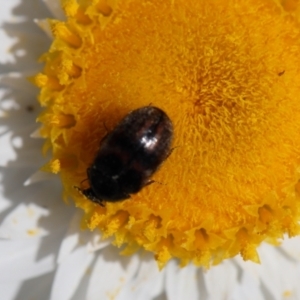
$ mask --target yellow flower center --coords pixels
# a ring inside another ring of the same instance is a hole
[[[234,1],[140,0],[122,1],[62,0],[67,21],[50,20],[54,40],[48,53],[43,56],[45,67],[43,73],[36,76],[35,81],[41,89],[39,100],[45,109],[38,119],[42,124],[41,133],[46,139],[44,151],[51,149],[53,158],[44,169],[61,175],[66,200],[70,196],[85,213],[85,225],[92,230],[99,227],[104,237],[114,236],[116,246],[126,245],[123,253],[131,253],[140,248],[153,252],[161,268],[172,257],[180,258],[182,266],[192,260],[196,265],[209,266],[240,253],[245,260],[260,261],[255,248],[263,241],[277,243],[285,232],[291,236],[299,234],[300,206],[300,77],[300,46],[299,5],[294,1],[258,0]],[[108,127],[110,131],[130,110],[151,104],[162,108],[173,121],[175,133],[174,150],[153,178],[157,182],[144,188],[130,199],[115,203],[107,203],[102,207],[85,198],[74,186],[88,187],[86,171],[93,161]]]

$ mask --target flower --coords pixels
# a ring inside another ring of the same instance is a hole
[[[7,38],[3,57],[11,57],[12,63],[6,61],[3,69],[6,73],[1,76],[1,84],[7,86],[6,93],[1,95],[1,130],[0,142],[3,153],[1,165],[3,176],[1,180],[1,223],[0,227],[1,245],[0,250],[1,256],[0,265],[2,272],[0,287],[5,299],[28,298],[46,299],[51,292],[51,299],[103,299],[107,298],[126,299],[152,299],[163,297],[170,299],[180,299],[184,296],[193,299],[244,299],[248,298],[263,299],[269,298],[280,299],[297,299],[300,294],[298,286],[300,247],[299,239],[286,240],[279,249],[265,244],[258,248],[262,265],[245,262],[239,257],[227,260],[207,271],[190,264],[181,269],[176,260],[171,260],[160,273],[150,253],[121,257],[117,248],[110,245],[111,240],[101,241],[97,229],[92,233],[79,230],[81,217],[81,212],[65,205],[60,199],[60,190],[57,180],[41,182],[41,172],[26,180],[42,163],[39,153],[40,141],[27,138],[34,129],[33,122],[37,108],[30,90],[25,92],[26,85],[19,71],[32,69],[35,64],[31,56],[36,57],[37,45],[41,46],[42,38],[28,21],[35,17],[45,18],[48,13],[41,7],[31,9],[37,1],[10,2],[8,12],[13,13],[15,18],[8,18],[5,9],[3,12],[4,28]],[[11,50],[14,55],[7,53],[13,29],[19,33],[24,28],[30,29],[17,42]],[[176,157],[176,151],[156,175],[163,179],[163,171],[169,169]],[[63,15],[54,1],[47,1],[57,18]],[[76,190],[70,189],[81,206],[92,205],[80,196],[75,194]],[[30,33],[33,37],[29,44],[34,44],[34,51],[26,44]],[[47,21],[38,21],[41,27],[47,31]],[[286,75],[281,69],[279,78]],[[21,186],[25,180],[29,185],[25,187]],[[57,118],[58,122],[71,119]],[[285,1],[286,9],[290,9],[289,3]],[[59,165],[49,163],[47,167]],[[15,88],[22,90],[19,95]],[[39,180],[39,184],[33,184],[35,180]],[[178,153],[183,146],[179,144]],[[108,122],[106,126],[113,125]],[[25,128],[28,123],[30,128]]]
[[[246,260],[260,261],[256,249],[264,239],[277,244],[286,232],[291,237],[299,234],[300,205],[298,188],[300,147],[297,146],[300,127],[299,108],[299,86],[298,82],[300,37],[298,19],[283,5],[271,0],[262,4],[252,0],[236,5],[222,1],[190,3],[186,1],[117,1],[111,4],[101,1],[62,1],[67,21],[53,20],[49,21],[54,40],[48,52],[44,55],[45,69],[34,78],[41,90],[39,101],[45,108],[38,120],[43,124],[40,133],[46,140],[44,150],[51,149],[53,157],[44,169],[61,175],[65,198],[73,198],[77,206],[84,210],[86,226],[92,230],[99,228],[105,237],[113,236],[116,246],[126,245],[125,254],[140,248],[153,252],[161,269],[170,258],[178,258],[183,266],[191,261],[198,266],[208,266],[239,254]],[[154,184],[133,195],[131,200],[114,203],[107,202],[105,208],[96,205],[78,193],[73,185],[80,185],[98,150],[98,145],[106,130],[102,122],[112,129],[125,112],[150,103],[162,107],[170,116],[174,123],[176,148],[154,178],[166,184],[162,188]]]

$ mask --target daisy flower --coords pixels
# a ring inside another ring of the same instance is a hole
[[[299,190],[300,130],[299,86],[300,6],[296,1],[250,0],[242,2],[207,1],[67,0],[58,1],[11,0],[1,7],[1,121],[0,125],[1,169],[0,236],[1,298],[6,299],[252,299],[299,299],[300,251],[299,230],[300,208]],[[144,188],[128,200],[100,206],[87,199],[76,189],[86,177],[86,171],[93,161],[107,128],[112,129],[121,118],[132,110],[150,103],[166,111],[174,123],[174,151],[154,176],[156,183]],[[28,78],[38,86],[39,91],[29,84]],[[38,57],[44,66],[37,66]],[[36,101],[37,93],[41,109]]]

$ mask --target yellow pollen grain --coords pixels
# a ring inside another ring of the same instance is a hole
[[[30,236],[36,236],[39,232],[39,230],[37,229],[29,229],[28,231],[27,229],[27,234]]]
[[[286,291],[284,291],[283,296],[285,298],[291,298],[293,296],[293,292],[288,290]]]

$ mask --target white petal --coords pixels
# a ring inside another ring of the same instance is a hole
[[[173,260],[168,264],[167,268],[166,285],[166,289],[167,295],[169,299],[179,300],[184,299],[200,299],[201,292],[199,289],[199,279],[197,275],[197,268],[190,264],[183,268],[180,268],[175,260]]]
[[[10,133],[6,133],[8,134],[2,134],[1,138],[0,139],[0,147],[1,151],[0,160],[0,167],[5,166],[7,165],[9,161],[14,161],[16,158],[17,157],[16,153],[11,144],[12,134]]]
[[[61,7],[60,1],[58,0],[43,0],[43,1],[51,12],[55,18],[60,19],[58,20],[63,20],[65,19],[65,15]]]
[[[24,280],[38,276],[49,272],[53,270],[54,266],[54,254],[48,255],[40,259],[37,259],[37,255],[44,242],[47,244],[47,242],[53,239],[43,239],[35,238],[29,239],[12,241],[0,240],[0,256],[5,259],[0,259],[0,282],[11,282]]]
[[[16,282],[16,281],[3,284],[0,283],[1,299],[5,300],[9,300],[9,299],[13,300],[36,299],[48,299],[48,295],[50,294],[51,288],[51,284],[53,280],[53,272],[47,274],[41,275],[35,278],[26,280],[27,281]]]
[[[253,278],[249,273],[245,272],[244,273],[242,269],[241,271],[240,269],[242,278],[238,285],[235,288],[232,295],[232,300],[242,300],[240,299],[247,300],[254,300],[252,299],[259,300],[265,300],[261,290],[260,288],[260,284],[259,280],[256,279],[258,278]]]
[[[112,240],[112,239],[101,240],[101,234],[96,230],[92,232],[85,230],[81,230],[80,226],[83,215],[82,211],[77,209],[74,214],[72,219],[69,225],[69,227],[61,243],[58,258],[58,263],[62,263],[71,253],[77,246],[85,245],[87,252],[94,252],[110,245]]]
[[[31,138],[37,138],[41,139],[42,137],[40,133],[40,127],[38,128],[36,128],[30,135]]]
[[[68,258],[68,257],[78,244],[79,240],[80,224],[82,216],[82,212],[78,210],[74,213],[74,214],[72,219],[69,225],[69,227],[62,241],[60,246],[59,253],[57,261],[59,264],[61,263]]]
[[[19,21],[18,17],[13,15],[13,8],[20,4],[21,0],[12,0],[8,1],[2,1],[1,3],[0,16],[0,41],[1,39],[0,48],[0,63],[1,65],[8,64],[14,62],[14,56],[12,52],[10,50],[16,42],[17,41],[17,37],[13,37],[8,35],[6,31],[8,24],[13,24]],[[4,69],[0,69],[1,73],[5,71],[4,67],[0,66]]]
[[[10,205],[11,207],[11,203],[7,198],[6,200],[3,196],[3,188],[0,184],[0,213],[4,215],[4,212],[9,209]],[[0,181],[2,181],[3,176],[4,175],[0,174]],[[0,169],[1,171],[1,167]]]
[[[140,261],[138,268],[137,273],[120,291],[116,298],[117,300],[138,299],[148,300],[153,299],[158,299],[159,296],[163,294],[164,290],[166,271],[166,269],[159,271],[156,261],[154,259],[152,254],[146,254],[138,257]]]
[[[13,299],[17,299],[17,295],[22,285],[22,282],[18,281],[13,281],[11,282],[0,282],[0,284],[1,298],[5,300]]]
[[[10,239],[11,238],[17,239],[35,236],[42,236],[46,234],[46,232],[43,228],[39,228],[37,223],[41,217],[49,215],[49,211],[32,203],[28,205],[21,203],[14,209],[11,213],[7,214],[0,226],[0,238]]]
[[[114,238],[108,238],[103,240],[102,241],[100,232],[97,230],[95,230],[90,237],[89,242],[88,240],[87,247],[88,251],[93,252],[94,252],[108,246],[112,243],[113,239]]]
[[[44,52],[46,51],[49,46],[50,42],[49,38],[34,24],[33,19],[38,16],[42,18],[47,16],[45,7],[42,5],[40,1],[35,1],[34,4],[35,10],[28,8],[31,6],[28,3],[27,12],[20,12],[20,10],[26,6],[22,3],[13,8],[14,13],[12,17],[4,16],[4,19],[0,20],[1,24],[0,29],[1,44],[0,49],[0,63],[5,65],[1,67],[1,73],[3,73],[15,70],[32,70],[38,66],[37,58]],[[34,2],[30,0],[26,2]],[[4,1],[7,2],[14,2],[12,1]],[[1,6],[1,12],[2,10],[2,4]]]
[[[299,283],[298,285],[300,270],[300,264],[299,260],[294,260],[283,254],[279,254],[277,249],[273,246],[264,243],[259,249],[261,265],[250,262],[245,262],[239,258],[235,258],[235,260],[245,273],[252,278],[251,282],[256,282],[252,285],[257,287],[259,282],[259,292],[263,295],[263,299],[269,298],[274,300],[279,299],[281,300],[286,293],[290,293],[292,297],[300,294]],[[245,285],[243,288],[245,291]]]
[[[24,182],[24,186],[27,186],[32,184],[35,183],[47,180],[53,180],[58,176],[56,175],[51,173],[40,171],[38,171],[33,174]]]
[[[48,37],[53,38],[53,37],[50,25],[48,20],[46,19],[34,19],[34,22],[45,32]]]
[[[28,106],[34,107],[38,104],[30,105],[34,100],[34,88],[29,84],[25,78],[15,73],[11,73],[5,76],[0,76],[0,84],[9,87],[7,94],[1,102],[0,106],[2,110],[4,124],[1,128],[0,149],[1,147],[0,166],[8,166],[13,167],[14,162],[17,168],[24,166],[27,166],[36,169],[43,164],[43,159],[39,152],[43,141],[34,140],[29,138],[29,134],[36,128],[35,122],[37,110],[33,113],[28,110]]]
[[[116,297],[121,290],[126,286],[128,282],[137,270],[138,264],[138,259],[136,255],[128,257],[124,257],[120,256],[119,251],[116,247],[111,246],[103,249],[97,259],[93,266],[87,292],[87,299],[93,300],[102,299],[107,299]]]
[[[300,262],[300,238],[299,236],[297,237],[290,238],[286,237],[282,244],[278,249],[279,251],[283,251],[282,255],[283,254],[284,254],[297,261]]]
[[[36,90],[33,85],[29,82],[28,81],[27,77],[31,75],[32,75],[32,73],[28,71],[26,72],[10,72],[0,76],[0,82],[2,85],[15,90],[16,91],[20,90],[23,94],[23,98],[25,93],[26,97],[35,95]]]
[[[283,255],[280,255],[275,247],[267,244],[260,248],[260,253],[262,265],[256,267],[260,275],[261,280],[267,289],[274,299],[282,299],[282,297],[287,290],[291,290],[297,287],[299,279],[296,275],[297,273],[297,265],[299,269],[299,260],[298,262],[286,259]]]
[[[80,282],[88,270],[88,268],[92,261],[94,257],[94,255],[86,251],[85,247],[80,247],[70,254],[63,262],[64,263],[59,264],[57,272],[56,272],[52,289],[50,300],[67,300],[71,299],[80,283]]]
[[[210,299],[216,299],[220,300],[224,299],[231,299],[232,295],[231,294],[235,288],[237,284],[237,270],[234,266],[230,261],[224,261],[223,263],[208,270],[204,275],[205,284],[207,289],[208,294]]]

